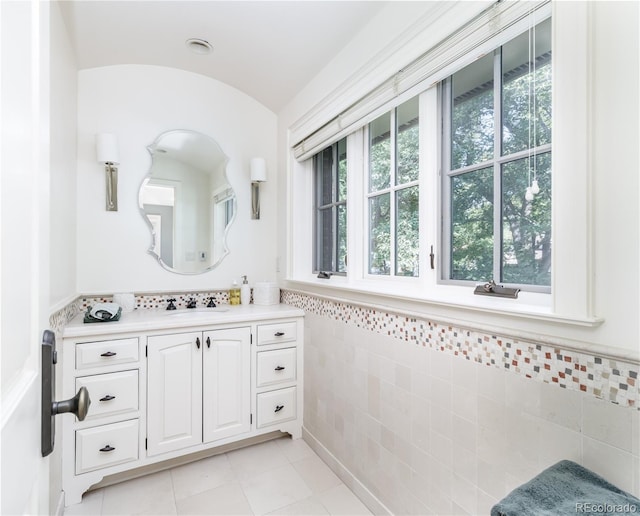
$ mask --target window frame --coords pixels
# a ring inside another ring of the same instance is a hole
[[[340,146],[344,145],[346,166],[345,171],[345,181],[348,181],[349,173],[348,163],[347,138],[342,138],[313,156],[314,194],[313,210],[314,214],[313,262],[312,271],[316,274],[320,272],[328,272],[334,275],[346,276],[348,260],[348,223],[347,218],[349,211],[347,207],[349,187],[344,199],[340,201],[339,186],[340,164]],[[324,152],[331,149],[331,202],[321,205],[322,183],[322,178],[319,170],[318,163]],[[322,240],[324,235],[321,220],[320,213],[330,210],[331,214],[331,268],[319,267],[323,245]],[[344,271],[339,271],[339,218],[338,213],[341,206],[345,208],[345,226],[344,230],[347,241],[347,253],[345,257]]]
[[[360,264],[364,272],[365,277],[372,280],[382,278],[416,280],[420,278],[420,272],[422,268],[424,252],[422,248],[420,235],[421,231],[423,215],[419,204],[418,213],[418,255],[417,259],[418,274],[414,276],[402,275],[397,273],[398,260],[397,253],[397,196],[400,191],[418,187],[418,195],[419,203],[422,195],[421,184],[422,157],[421,132],[421,93],[399,102],[389,109],[383,112],[380,116],[389,115],[390,166],[388,186],[374,191],[371,185],[371,140],[370,131],[371,123],[363,128],[364,139],[367,143],[364,147],[364,159],[365,167],[362,171],[364,187],[363,192],[363,203],[365,226],[364,234],[365,244],[365,262]],[[412,99],[417,99],[418,135],[418,172],[416,180],[398,184],[398,108]],[[389,270],[388,274],[376,274],[371,272],[371,246],[370,203],[371,199],[384,196],[388,194],[390,215],[389,224],[389,253],[390,257]]]
[[[484,161],[452,170],[452,122],[453,106],[452,79],[454,72],[439,84],[438,100],[440,105],[441,141],[441,209],[440,264],[439,284],[447,285],[470,286],[493,280],[503,285],[518,288],[523,291],[549,294],[552,290],[552,285],[543,285],[508,282],[502,280],[503,270],[503,168],[505,164],[515,162],[524,158],[534,159],[548,152],[553,157],[553,142],[506,154],[503,154],[503,88],[502,55],[504,46],[526,32],[526,30],[499,45],[492,51],[493,99],[493,157]],[[493,258],[492,277],[475,280],[451,279],[453,256],[452,233],[453,214],[451,183],[453,177],[492,168],[493,192]],[[552,105],[553,103],[553,74],[552,76]],[[553,235],[553,220],[551,226]],[[540,23],[549,18],[544,18]]]
[[[498,328],[512,327],[539,334],[538,324],[544,323],[548,329],[564,327],[568,331],[599,327],[604,320],[595,313],[594,285],[595,261],[592,164],[594,159],[591,138],[595,107],[591,104],[590,86],[593,76],[590,53],[592,8],[585,4],[554,2],[545,4],[536,16],[538,21],[552,16],[554,150],[551,169],[562,172],[553,175],[552,217],[554,237],[552,293],[521,292],[518,299],[501,299],[475,295],[468,287],[440,283],[438,273],[429,268],[428,253],[432,244],[439,253],[442,230],[436,220],[421,221],[421,247],[427,255],[422,257],[420,281],[399,277],[366,279],[357,265],[365,259],[361,236],[364,229],[362,195],[349,198],[349,227],[356,229],[349,234],[349,272],[347,277],[335,277],[330,281],[316,278],[310,271],[312,256],[313,213],[309,206],[313,191],[310,154],[301,158],[294,150],[303,133],[309,134],[328,119],[336,98],[342,99],[345,106],[355,103],[370,90],[360,85],[360,75],[338,87],[326,98],[288,122],[287,143],[286,268],[283,275],[285,288],[299,289],[338,300],[347,298],[372,304],[383,303],[386,309],[427,310],[436,317],[462,321],[475,327]],[[441,104],[435,97],[432,86],[481,55],[517,36],[530,23],[525,18],[484,40],[472,53],[461,54],[455,68],[449,65],[430,75],[408,95],[405,91],[383,106],[374,107],[371,116],[379,114],[415,94],[427,95],[429,99],[421,109],[421,125],[428,120],[424,113],[438,112]],[[421,216],[440,203],[440,169],[436,159],[441,150],[439,129],[426,122],[429,143],[421,150],[424,165],[421,170],[427,189],[420,197]],[[340,117],[335,117],[341,128],[334,138],[347,136],[349,144],[364,145],[361,127],[354,129]],[[349,182],[361,186],[362,179],[350,171],[360,169],[364,158],[349,147]],[[368,83],[384,84],[387,70],[372,62],[367,69],[370,74]],[[389,54],[389,63],[403,60],[404,50]],[[416,49],[430,48],[416,41]],[[436,269],[441,267],[439,254],[436,258]],[[305,147],[312,148],[312,143],[305,141]]]

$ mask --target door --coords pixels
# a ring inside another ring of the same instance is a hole
[[[204,443],[241,434],[250,430],[250,328],[239,328],[209,331],[204,333],[203,372],[203,395]]]
[[[49,3],[24,0],[20,2],[0,2],[0,106],[1,116],[0,165],[0,282],[2,286],[0,304],[0,445],[2,458],[0,489],[1,497],[0,514],[49,514],[49,458],[42,458],[40,436],[40,344],[43,331],[48,328],[49,306],[49,160],[48,151],[49,129],[49,100],[48,49]],[[51,496],[57,499],[59,490]]]
[[[186,333],[148,337],[147,343],[147,373],[148,377],[147,396],[147,455],[156,455],[202,443],[202,332]]]

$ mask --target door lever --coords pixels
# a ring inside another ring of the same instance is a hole
[[[88,390],[84,385],[73,398],[61,401],[54,401],[55,379],[55,366],[57,362],[57,353],[55,347],[55,334],[49,330],[44,330],[41,346],[42,355],[41,362],[41,451],[43,458],[53,452],[55,433],[55,415],[69,412],[75,414],[79,421],[83,421],[87,415],[91,402]]]

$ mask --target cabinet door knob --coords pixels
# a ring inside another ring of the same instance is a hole
[[[117,353],[116,352],[108,351],[106,352],[101,354],[100,356],[105,357],[112,357],[117,355]]]
[[[285,367],[283,366],[277,366],[276,368],[275,366],[275,371],[280,371],[285,369]]]
[[[111,400],[115,399],[115,396],[109,395],[107,395],[105,396],[98,401],[104,402],[107,401],[111,401]]]
[[[106,446],[98,450],[101,452],[110,452],[115,450],[115,448],[109,445],[106,445]]]
[[[275,333],[274,336],[279,337],[286,335],[284,334],[286,333],[282,332],[279,331]]]
[[[209,338],[208,336],[206,340],[207,346],[207,348],[210,348],[211,344],[210,336]]]
[[[196,345],[199,350],[201,345],[199,337],[197,337],[196,340]]]
[[[277,405],[274,411],[276,413],[280,411],[284,408],[284,405]]]

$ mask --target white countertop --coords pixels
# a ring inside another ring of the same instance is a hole
[[[170,311],[163,309],[140,309],[129,312],[123,312],[119,321],[100,323],[83,323],[84,312],[77,315],[66,325],[63,331],[63,338],[111,335],[119,333],[123,333],[196,327],[230,323],[269,320],[292,317],[299,317],[305,315],[303,310],[284,304],[261,306],[251,304],[244,306],[221,305],[212,309],[201,308]]]

